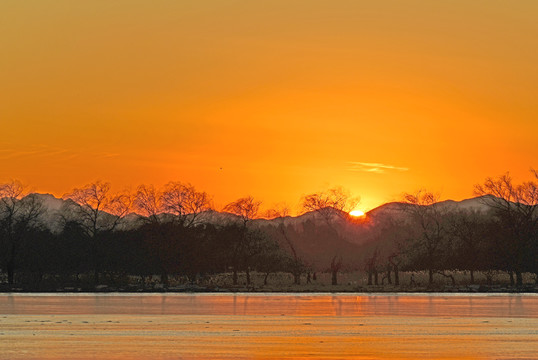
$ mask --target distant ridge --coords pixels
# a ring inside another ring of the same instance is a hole
[[[288,216],[269,219],[261,218],[252,219],[252,224],[257,227],[270,226],[276,227],[285,226],[301,227],[306,222],[320,223],[320,226],[327,221],[322,218],[314,210],[297,216]],[[36,196],[42,202],[47,220],[46,225],[56,227],[55,222],[60,220],[61,211],[68,203],[72,204],[72,200],[58,198],[51,194],[47,193],[34,193],[30,195]],[[485,196],[466,199],[460,201],[446,200],[439,202],[433,205],[445,207],[451,210],[464,210],[473,209],[479,211],[487,211],[488,207],[484,200]],[[370,220],[374,220],[386,216],[399,216],[408,205],[402,202],[390,202],[379,206],[365,213],[365,225]],[[237,215],[226,212],[221,212],[214,210],[207,210],[198,215],[199,221],[216,225],[224,225],[235,222],[240,221],[240,219]],[[349,218],[346,213],[333,209],[334,213],[330,221],[333,226],[342,226]],[[132,227],[138,226],[139,220],[145,218],[141,215],[133,212],[126,215],[126,222],[130,222]]]
[[[282,249],[290,251],[288,240],[290,240],[302,259],[307,264],[322,264],[317,270],[326,270],[323,264],[329,264],[333,256],[341,256],[345,263],[352,264],[365,255],[365,251],[381,241],[378,234],[381,227],[389,220],[396,220],[405,218],[408,204],[400,202],[389,202],[367,212],[364,217],[356,219],[341,211],[332,208],[333,213],[328,222],[316,212],[307,212],[298,216],[289,216],[270,219],[259,218],[251,220],[251,226],[258,229],[278,242]],[[71,200],[57,198],[50,194],[32,194],[41,200],[45,209],[43,216],[43,223],[54,232],[61,232],[62,222],[62,210]],[[487,211],[488,208],[483,197],[468,198],[461,201],[447,200],[432,204],[449,210],[466,210]],[[231,213],[208,210],[198,215],[197,222],[223,226],[240,222],[240,217]],[[122,230],[134,229],[144,224],[144,217],[135,213],[129,213],[117,229]]]

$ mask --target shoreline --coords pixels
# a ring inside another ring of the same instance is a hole
[[[85,278],[80,281],[62,281],[58,279],[48,278],[40,283],[36,283],[21,281],[14,284],[9,284],[5,281],[0,283],[0,294],[11,293],[90,293],[94,294],[105,293],[171,293],[277,293],[324,293],[328,294],[341,293],[410,293],[532,293],[538,293],[538,284],[533,274],[525,273],[521,287],[510,283],[508,274],[498,273],[489,278],[483,273],[475,273],[476,284],[469,283],[468,275],[461,272],[451,272],[455,284],[443,278],[437,278],[433,284],[428,284],[427,274],[423,272],[401,272],[399,278],[399,286],[392,282],[388,282],[382,277],[378,284],[368,285],[368,280],[366,274],[362,272],[351,272],[339,274],[339,282],[336,286],[331,284],[331,274],[323,272],[317,274],[316,278],[309,281],[307,277],[302,276],[300,284],[295,284],[291,275],[287,273],[273,273],[268,278],[262,273],[252,272],[250,284],[244,274],[239,274],[237,284],[233,285],[232,273],[221,273],[197,279],[193,283],[179,276],[170,278],[168,284],[161,283],[159,276],[151,276],[144,279],[139,277],[103,278],[97,285],[89,278]]]
[[[0,286],[0,294],[4,295],[9,294],[120,294],[201,294],[281,294],[364,294],[488,294],[538,294],[538,285],[526,285],[519,287],[501,286],[497,285],[489,286],[480,285],[448,287],[383,287],[379,286],[363,287],[336,287],[332,289],[324,287],[317,287],[301,288],[292,286],[278,289],[267,287],[254,288],[244,287],[235,287],[227,288],[194,286],[179,286],[155,288],[99,286],[94,288],[84,287],[74,287],[50,288],[46,289],[26,288],[18,286],[12,287]]]

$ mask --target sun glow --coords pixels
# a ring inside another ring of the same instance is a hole
[[[359,210],[354,210],[349,213],[349,214],[354,217],[361,217],[365,215],[365,213],[363,211]]]

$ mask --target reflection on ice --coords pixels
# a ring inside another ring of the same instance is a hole
[[[490,359],[497,358],[526,359],[535,358],[538,348],[538,296],[528,295],[463,296],[395,294],[391,295],[309,294],[207,294],[101,295],[86,294],[82,295],[0,295],[0,359],[58,359],[63,358],[86,359],[205,359],[209,358],[230,359],[303,359],[307,358],[330,359],[414,359],[419,358],[442,359]]]
[[[129,294],[113,295],[109,294],[33,295],[17,295],[0,296],[0,313],[7,314],[149,314],[176,315],[272,315],[345,316],[446,316],[473,317],[538,317],[538,295],[512,295],[508,294],[486,295],[444,295],[375,294],[365,295],[335,294],[278,294],[153,294],[149,295]]]

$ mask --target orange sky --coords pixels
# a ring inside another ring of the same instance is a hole
[[[321,1],[317,0],[291,1],[4,1],[0,3],[0,181],[17,178],[39,191],[60,196],[73,188],[98,179],[110,181],[117,190],[143,183],[163,184],[172,179],[189,182],[213,195],[216,207],[249,194],[263,201],[266,208],[282,201],[296,207],[302,195],[340,184],[361,198],[364,211],[422,187],[441,192],[442,198],[462,199],[472,196],[473,185],[509,170],[518,181],[529,179],[529,167],[538,167],[538,1]]]

